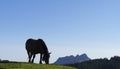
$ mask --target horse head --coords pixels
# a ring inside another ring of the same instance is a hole
[[[49,64],[49,60],[50,56],[51,53],[47,53],[43,55],[43,62],[44,60],[46,64]]]

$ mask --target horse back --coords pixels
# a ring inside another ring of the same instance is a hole
[[[36,40],[32,39],[28,39],[26,42],[26,50],[29,52],[36,53],[34,54],[39,53],[43,53],[44,51],[43,45],[41,41]]]

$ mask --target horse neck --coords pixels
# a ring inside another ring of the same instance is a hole
[[[48,48],[46,46],[44,49],[44,54],[48,54]]]
[[[44,54],[48,54],[48,49],[44,41],[42,41],[44,52]]]

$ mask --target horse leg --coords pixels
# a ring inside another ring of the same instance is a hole
[[[42,64],[42,54],[40,54],[40,60],[39,64]]]
[[[28,58],[29,58],[28,62],[30,63],[31,62],[31,58],[32,56],[30,52],[26,52],[28,53]]]
[[[32,64],[34,62],[35,54],[33,54]]]

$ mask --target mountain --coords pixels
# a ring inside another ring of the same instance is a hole
[[[79,55],[73,56],[74,55],[62,57],[58,58],[56,62],[53,64],[69,64],[80,63],[81,62],[90,60],[90,58],[85,54],[81,54],[83,55]]]

